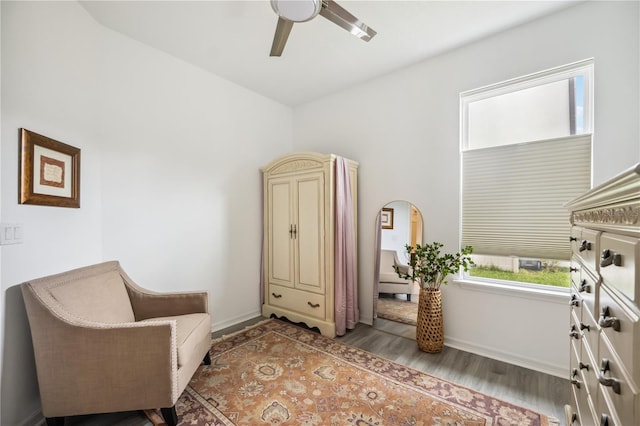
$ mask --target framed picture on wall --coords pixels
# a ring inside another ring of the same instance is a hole
[[[381,215],[381,228],[384,229],[393,229],[394,215],[394,209],[392,208],[382,208]]]
[[[20,150],[20,163],[19,200],[20,204],[30,204],[63,207],[80,208],[79,192],[80,176],[80,149],[25,129],[21,129]]]

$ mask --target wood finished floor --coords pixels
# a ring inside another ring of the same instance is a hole
[[[569,398],[570,386],[568,380],[549,375],[444,346],[443,352],[436,354],[429,354],[419,350],[415,341],[415,327],[380,319],[375,319],[375,328],[361,323],[338,340],[410,367],[513,403],[556,418],[564,425],[564,405]],[[65,424],[69,426],[148,426],[152,425],[141,412],[126,412],[109,414],[71,417],[67,418]],[[264,319],[259,317],[218,332],[213,333],[214,338],[240,330]]]

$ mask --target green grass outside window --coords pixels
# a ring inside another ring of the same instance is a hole
[[[533,271],[524,269],[520,269],[517,273],[500,269],[494,266],[475,266],[469,270],[470,276],[501,280],[547,285],[562,287],[570,287],[570,276],[568,268],[560,267],[548,267],[539,271]]]

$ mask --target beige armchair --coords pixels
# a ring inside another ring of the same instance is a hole
[[[203,362],[210,364],[209,351],[211,340],[211,319],[208,313],[208,297],[206,292],[189,292],[170,294],[150,292],[136,285],[121,268],[116,260],[25,282],[21,285],[31,331],[43,414],[49,426],[63,426],[65,416],[160,408],[167,424],[173,426],[178,422],[175,404],[199,365]]]
[[[378,293],[407,294],[407,300],[410,301],[412,292],[413,283],[412,280],[400,278],[394,269],[394,265],[398,266],[401,272],[409,273],[409,266],[403,264],[399,261],[396,250],[386,250],[382,249],[380,253],[380,264]]]

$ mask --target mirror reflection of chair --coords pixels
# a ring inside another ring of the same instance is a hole
[[[406,294],[407,300],[410,301],[413,287],[413,282],[409,279],[400,278],[398,274],[394,269],[394,265],[398,267],[401,273],[409,273],[409,266],[403,264],[399,261],[397,253],[395,250],[387,250],[383,249],[380,253],[380,268],[378,289],[379,293],[402,294]]]
[[[409,338],[415,338],[415,319],[417,312],[419,286],[409,280],[400,278],[393,268],[393,264],[402,264],[401,268],[408,270],[409,259],[406,250],[406,245],[414,246],[423,242],[423,236],[424,227],[422,214],[414,204],[404,200],[395,200],[382,206],[378,213],[376,220],[373,309],[374,327],[387,332]]]

